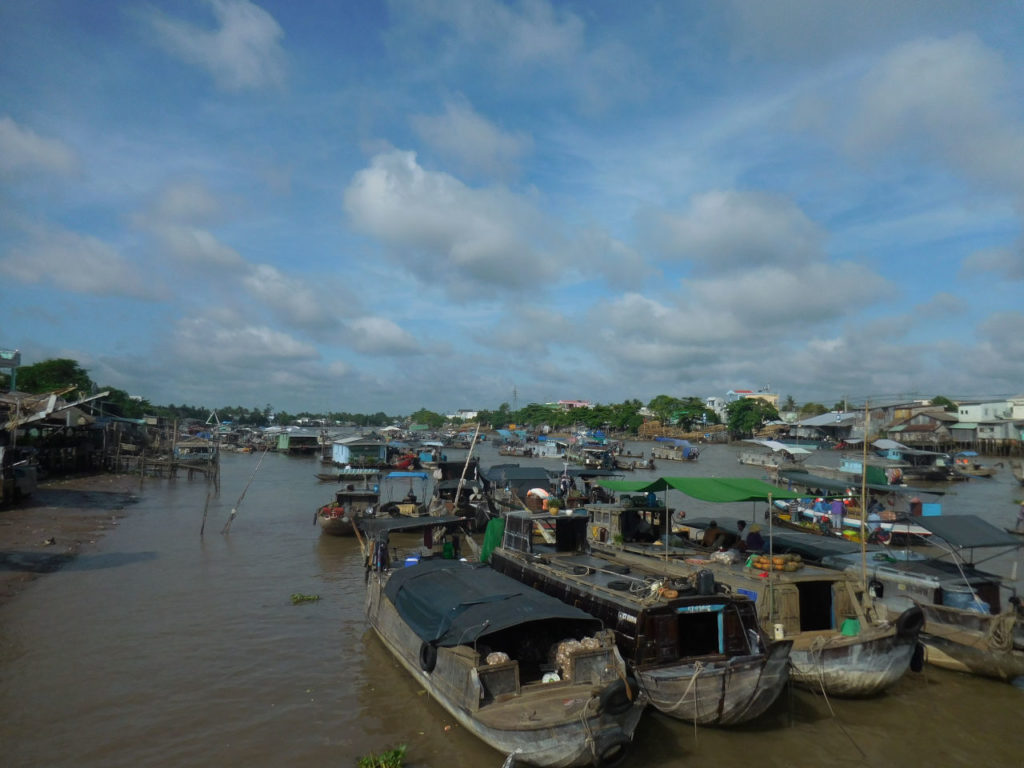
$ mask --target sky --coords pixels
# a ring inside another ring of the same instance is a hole
[[[403,415],[423,408],[442,413],[572,399],[607,404],[658,396],[722,396],[734,389],[768,390],[801,403],[916,396],[981,397],[1024,393],[1024,4],[949,0],[622,2],[618,0],[166,1],[8,0],[0,5],[0,348],[21,349],[23,366],[53,358],[76,359],[94,381],[159,404]]]

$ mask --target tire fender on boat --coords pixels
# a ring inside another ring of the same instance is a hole
[[[593,764],[595,768],[615,768],[623,764],[629,752],[630,741],[621,730],[616,729],[604,733],[596,738],[594,748],[594,759]]]
[[[421,644],[419,655],[419,662],[421,669],[429,674],[432,672],[436,665],[437,654],[437,650],[435,646],[425,642]]]
[[[926,654],[925,646],[920,642],[916,642],[909,666],[910,670],[916,673],[922,672]]]
[[[867,583],[868,594],[872,597],[878,599],[883,597],[884,588],[882,582],[876,579],[872,579]]]
[[[897,634],[902,637],[917,635],[923,627],[924,623],[924,614],[920,607],[915,605],[905,610],[896,620],[896,626]]]
[[[617,715],[625,713],[632,707],[637,695],[638,687],[636,680],[632,676],[628,676],[624,679],[618,679],[602,690],[599,696],[599,701],[601,709],[611,715]]]

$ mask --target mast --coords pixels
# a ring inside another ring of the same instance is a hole
[[[870,413],[867,398],[865,404],[865,413],[864,432],[862,450],[862,470],[860,496],[860,524],[862,587],[865,601],[867,598],[867,591],[866,520],[867,514],[866,491],[867,449],[867,445],[870,422]]]

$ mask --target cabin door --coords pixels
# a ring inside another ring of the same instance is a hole
[[[678,629],[678,618],[674,615],[658,615],[649,617],[648,626],[649,635],[655,650],[656,662],[672,661],[679,657]]]

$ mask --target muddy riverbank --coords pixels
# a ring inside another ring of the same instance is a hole
[[[108,531],[117,525],[138,498],[139,481],[137,476],[101,474],[56,478],[43,482],[30,497],[14,505],[0,507],[0,604],[5,603],[41,575],[55,571],[95,544]]]

